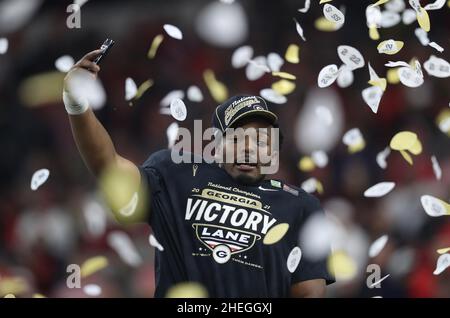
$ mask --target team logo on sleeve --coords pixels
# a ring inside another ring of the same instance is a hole
[[[229,261],[232,255],[247,251],[253,247],[257,241],[261,239],[276,222],[270,212],[263,210],[261,202],[255,199],[244,196],[207,188],[202,190],[200,194],[192,195],[187,201],[185,219],[192,221],[192,226],[195,232],[197,239],[210,251],[213,258],[218,264],[223,264]]]

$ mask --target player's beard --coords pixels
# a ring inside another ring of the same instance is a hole
[[[244,174],[240,174],[234,178],[239,183],[245,185],[254,185],[260,183],[265,177],[265,175],[261,174],[256,177],[251,176]]]

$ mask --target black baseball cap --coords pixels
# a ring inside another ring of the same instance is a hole
[[[274,127],[278,127],[278,118],[276,114],[270,110],[266,102],[262,97],[253,95],[238,95],[232,97],[216,107],[212,121],[213,126],[219,129],[224,133],[226,129],[232,127],[234,123],[241,119],[252,116],[266,118]]]

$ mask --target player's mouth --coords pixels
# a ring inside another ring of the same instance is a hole
[[[250,172],[255,170],[256,168],[257,170],[258,165],[256,162],[256,160],[250,160],[250,158],[245,158],[245,160],[238,160],[234,165],[239,171],[244,172]]]

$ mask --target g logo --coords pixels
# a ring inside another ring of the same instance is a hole
[[[212,254],[215,261],[220,264],[224,264],[224,263],[228,262],[231,256],[231,251],[229,247],[225,245],[219,245],[215,247]]]
[[[253,108],[256,110],[263,110],[263,107],[259,105],[255,105]]]

